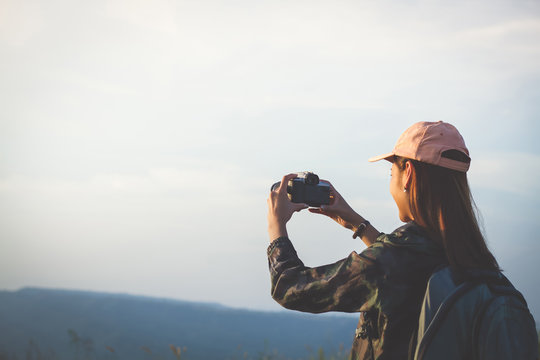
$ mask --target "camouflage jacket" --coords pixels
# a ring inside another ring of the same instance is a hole
[[[418,317],[428,278],[436,267],[445,261],[444,251],[434,242],[429,240],[420,227],[413,223],[409,223],[390,234],[381,234],[373,244],[360,253],[352,252],[348,257],[333,264],[310,268],[303,265],[289,239],[284,237],[275,240],[268,248],[268,258],[271,277],[271,293],[273,298],[285,308],[314,313],[333,311],[348,312],[361,312],[359,323],[355,333],[351,355],[351,359],[406,359],[410,340],[418,322]]]

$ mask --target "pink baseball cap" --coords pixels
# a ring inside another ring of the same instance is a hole
[[[399,156],[443,167],[462,172],[467,172],[470,165],[470,161],[469,152],[462,137],[456,128],[452,125],[439,120],[438,122],[419,122],[414,124],[405,131],[400,137],[391,153],[369,158],[370,163],[384,159],[391,161],[393,156]],[[467,161],[456,160],[449,150],[456,150],[462,153],[462,157]]]

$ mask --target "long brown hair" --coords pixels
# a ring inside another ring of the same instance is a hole
[[[466,173],[405,158],[396,156],[394,162],[402,172],[409,161],[414,168],[410,190],[410,206],[412,214],[418,225],[423,226],[435,241],[440,242],[445,251],[449,265],[458,269],[466,269],[477,268],[495,270],[500,270],[499,265],[487,246],[477,220],[477,210],[469,186]],[[460,161],[471,161],[468,157],[460,158],[459,154],[449,152],[445,156]]]

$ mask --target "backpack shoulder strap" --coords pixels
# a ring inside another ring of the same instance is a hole
[[[425,352],[433,337],[446,317],[448,313],[456,301],[462,296],[469,291],[474,288],[477,284],[470,282],[465,282],[461,284],[447,297],[444,300],[440,305],[437,311],[431,321],[420,342],[417,347],[418,349],[418,355],[417,360],[423,359]]]

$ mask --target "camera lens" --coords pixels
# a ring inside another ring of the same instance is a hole
[[[312,173],[307,173],[305,179],[305,183],[308,185],[315,185],[319,183],[319,178],[316,174]]]

